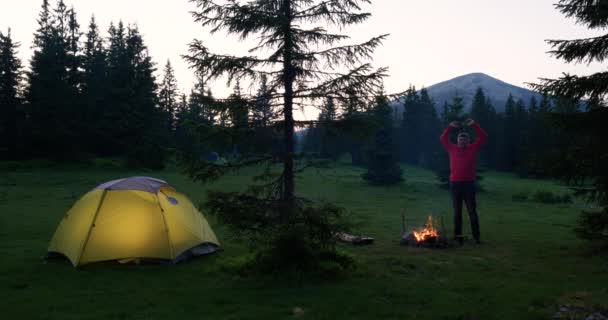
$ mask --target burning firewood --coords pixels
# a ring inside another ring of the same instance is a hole
[[[441,233],[435,228],[432,215],[429,215],[425,224],[422,228],[408,232],[404,231],[402,236],[400,242],[403,245],[421,247],[436,247],[440,248],[449,246],[449,241],[445,233],[445,229],[443,225],[443,218],[442,221],[442,228]]]

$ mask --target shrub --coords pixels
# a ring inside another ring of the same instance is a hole
[[[566,194],[560,196],[548,191],[538,191],[533,195],[532,200],[535,202],[543,203],[547,204],[570,203],[572,202],[571,196],[567,194]]]
[[[525,192],[521,192],[514,194],[512,197],[512,201],[517,202],[524,202],[528,200],[528,194]]]
[[[309,273],[325,275],[334,275],[350,269],[354,266],[354,262],[351,258],[340,253],[336,249],[336,233],[348,231],[350,226],[346,221],[344,209],[330,204],[317,204],[298,198],[294,208],[282,201],[265,198],[260,198],[251,192],[239,193],[210,191],[205,205],[210,213],[216,215],[220,221],[228,225],[237,237],[248,241],[255,252],[254,266],[247,264],[247,268],[251,268],[259,271],[264,274],[282,272]]]
[[[575,229],[576,233],[580,238],[596,242],[605,247],[608,247],[608,209],[604,208],[603,210],[594,212],[582,211],[578,220],[578,225]]]

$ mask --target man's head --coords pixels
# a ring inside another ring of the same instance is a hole
[[[459,147],[464,147],[468,146],[470,141],[468,133],[464,132],[462,132],[458,134],[457,139],[457,143]]]

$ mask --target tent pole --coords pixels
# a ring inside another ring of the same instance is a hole
[[[93,228],[95,227],[95,223],[103,202],[105,198],[107,191],[108,190],[104,189],[102,194],[98,205],[93,218],[91,224],[88,229],[87,234],[85,238],[79,254],[77,258],[75,268],[80,262],[80,260],[88,242],[91,233]]]
[[[160,209],[161,216],[163,220],[164,227],[166,232],[168,245],[169,247],[171,260],[175,259],[174,255],[174,251],[172,245],[168,226],[165,217],[164,212],[165,212],[160,203],[160,200],[158,196],[158,193],[154,193],[157,200],[157,203]],[[159,190],[158,192],[162,193],[163,192]]]

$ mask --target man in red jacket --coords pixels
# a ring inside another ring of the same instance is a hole
[[[458,133],[457,144],[453,144],[449,140],[450,133],[456,129],[460,128],[460,124],[454,121],[445,129],[440,138],[441,143],[448,153],[450,160],[450,186],[453,204],[454,214],[454,237],[461,244],[463,243],[462,226],[462,202],[465,202],[470,219],[473,236],[477,244],[480,243],[480,234],[479,221],[476,209],[476,201],[475,197],[476,189],[475,183],[476,175],[476,161],[477,155],[482,145],[486,140],[488,136],[486,132],[472,119],[467,119],[464,124],[472,127],[475,131],[478,137],[474,143],[470,144],[469,135],[465,132]]]

